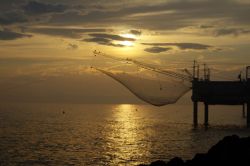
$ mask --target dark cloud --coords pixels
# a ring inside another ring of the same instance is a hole
[[[112,42],[112,40],[104,38],[88,38],[90,39],[85,39],[82,41],[90,42],[94,42],[99,44],[106,45]]]
[[[32,36],[30,35],[24,34],[16,32],[11,31],[6,29],[2,30],[0,30],[0,40],[14,40],[19,38],[30,37]]]
[[[110,34],[100,33],[92,33],[94,34],[89,34],[89,36],[91,36],[95,38],[103,38],[112,40],[123,41],[134,41],[137,39],[124,37],[117,35]]]
[[[130,30],[130,33],[136,35],[141,35],[142,32],[138,30]]]
[[[175,46],[179,48],[180,49],[184,50],[188,49],[199,50],[205,50],[210,48],[213,46],[203,44],[195,43],[140,43],[144,45],[159,46]]]
[[[215,30],[214,35],[217,36],[233,35],[236,36],[243,34],[247,34],[250,33],[250,30],[248,30],[240,28],[222,28],[224,29],[219,29]]]
[[[197,0],[177,1],[173,0],[169,1],[154,2],[136,1],[128,1],[124,2],[120,0],[101,0],[97,2],[89,0],[84,1],[80,0],[30,0],[1,0],[0,11],[0,24],[7,25],[17,23],[24,23],[29,22],[29,26],[31,26],[38,21],[44,25],[49,26],[56,26],[54,25],[66,26],[81,25],[91,27],[112,27],[125,25],[129,27],[135,27],[129,32],[139,36],[142,32],[135,29],[165,30],[175,30],[186,27],[196,27],[204,30],[209,28],[213,29],[217,27],[233,27],[235,24],[238,27],[248,27],[250,24],[249,14],[250,16],[250,4],[237,0]],[[75,33],[65,32],[66,35],[63,35],[63,30],[61,32],[51,32],[55,30],[36,30],[44,34],[61,36],[65,36],[76,38],[80,37]],[[247,33],[247,31],[223,30],[219,30],[212,35],[219,36],[230,34],[237,35]]]
[[[87,42],[92,42],[102,45],[110,46],[119,47],[124,47],[124,45],[118,44],[114,44],[112,41],[112,39],[109,39],[100,37],[97,37],[88,39],[81,40]]]
[[[5,12],[10,11],[14,9],[14,10],[21,6],[25,4],[27,2],[24,0],[1,0],[0,10],[1,12]]]
[[[136,39],[132,38],[123,37],[118,35],[102,33],[93,33],[88,35],[92,37],[92,38],[81,40],[87,42],[92,42],[102,45],[118,47],[125,47],[125,46],[121,44],[117,44],[113,42],[116,41],[136,41]]]
[[[201,44],[195,43],[171,43],[174,45],[180,48],[181,49],[186,50],[184,49],[188,49],[203,50],[208,49],[212,47],[213,46]]]
[[[73,50],[74,50],[78,49],[78,45],[76,44],[69,43],[68,45],[68,49]]]
[[[53,13],[57,13],[64,12],[67,8],[67,6],[66,5],[58,4],[52,4],[44,3],[37,1],[31,1],[29,2],[23,7],[24,11],[30,14],[40,14]]]
[[[200,25],[199,28],[204,29],[213,28],[215,26],[211,25]]]
[[[144,51],[151,53],[156,53],[165,52],[171,50],[171,48],[157,47],[152,47],[144,49]]]
[[[28,21],[27,17],[26,17],[22,11],[10,11],[6,12],[0,13],[0,25],[8,25],[16,23],[23,23]]]
[[[35,33],[48,35],[53,36],[65,37],[70,38],[81,38],[83,33],[98,32],[104,32],[113,31],[110,29],[100,29],[96,28],[90,29],[92,28],[69,28],[51,27],[44,27],[40,28],[33,28],[28,31]]]
[[[113,18],[117,18],[116,13],[115,13],[108,11],[100,11],[96,10],[88,13],[87,14],[76,11],[69,11],[61,14],[57,14],[53,15],[50,21],[50,23],[55,24],[67,24],[65,25],[72,24],[76,24],[83,23],[81,24],[87,23],[102,24],[106,22],[107,23],[113,22],[114,24],[114,20],[111,19]],[[122,16],[121,14],[117,13],[117,14]]]
[[[221,23],[226,24],[224,23],[232,24],[236,23],[248,25],[250,24],[249,16],[250,14],[250,4],[244,4],[237,1],[229,0],[208,0],[201,0],[199,1],[168,1],[163,3],[151,5],[144,4],[136,5],[128,7],[122,7],[115,9],[107,10],[97,10],[89,11],[86,13],[72,12],[55,15],[51,18],[51,23],[71,24],[82,23],[106,24],[107,25],[111,23],[114,24],[119,24],[123,23],[134,26],[139,28],[156,29],[164,29],[166,30],[171,29],[175,29],[198,24],[198,21],[203,20],[215,21],[222,20]]]

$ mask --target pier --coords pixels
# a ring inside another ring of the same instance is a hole
[[[245,118],[245,105],[247,106],[247,110],[246,121],[247,127],[250,127],[250,78],[249,76],[250,66],[246,67],[246,78],[241,80],[241,75],[238,81],[210,81],[210,70],[204,65],[204,77],[201,79],[199,76],[199,66],[194,62],[193,71],[192,92],[192,96],[191,98],[193,102],[193,123],[195,127],[198,125],[198,102],[204,102],[204,125],[207,127],[209,123],[209,105],[242,105],[242,113]]]

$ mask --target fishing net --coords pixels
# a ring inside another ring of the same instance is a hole
[[[169,70],[162,69],[156,66],[144,63],[130,59],[122,59],[110,56],[104,55],[95,55],[97,62],[91,67],[96,70],[112,78],[127,88],[131,92],[136,96],[142,100],[150,104],[157,106],[161,106],[174,103],[182,96],[191,89],[191,75],[185,70],[173,69]]]

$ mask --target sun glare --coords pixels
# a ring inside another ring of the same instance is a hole
[[[118,43],[121,44],[121,45],[130,47],[134,45],[134,43],[130,41],[122,41]]]
[[[134,46],[134,41],[126,40],[122,41],[121,40],[118,44],[125,46],[130,47]],[[136,35],[128,33],[124,33],[119,35],[125,38],[128,38],[136,40],[137,36],[136,38]]]
[[[131,38],[136,39],[136,36],[133,34],[121,34],[120,36],[127,38]]]

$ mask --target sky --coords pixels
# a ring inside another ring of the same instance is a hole
[[[108,77],[98,72],[89,69],[93,62],[93,50],[97,50],[119,58],[130,58],[147,63],[159,65],[164,68],[175,65],[179,67],[188,68],[192,66],[192,61],[197,59],[201,64],[206,63],[211,67],[212,74],[219,79],[236,79],[239,72],[250,64],[250,18],[250,0],[244,0],[123,0],[14,0],[0,0],[0,100],[8,102],[65,102],[88,103],[120,103],[141,102],[123,87]],[[106,66],[110,64],[101,58],[97,60],[100,66]]]

